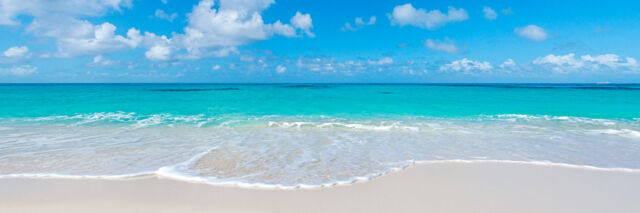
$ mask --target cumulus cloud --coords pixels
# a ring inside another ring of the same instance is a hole
[[[292,25],[296,28],[303,30],[309,37],[315,37],[315,34],[314,34],[310,31],[313,27],[312,20],[310,14],[303,14],[298,11],[291,19],[290,21]]]
[[[583,71],[611,71],[632,73],[636,73],[640,71],[640,65],[637,60],[631,57],[624,58],[614,54],[590,55],[589,54],[578,57],[573,53],[563,55],[558,55],[550,54],[536,59],[523,65],[519,65],[512,59],[508,59],[496,67],[492,66],[490,62],[472,60],[465,58],[445,64],[439,67],[440,72],[449,72],[453,71],[467,74],[479,72],[486,74],[491,73],[501,73],[505,74],[517,71],[526,71],[526,73],[519,73],[523,75],[534,73],[539,74],[549,72],[565,74]]]
[[[341,31],[356,31],[365,27],[366,26],[374,25],[376,22],[376,16],[371,16],[368,21],[365,22],[362,17],[357,17],[354,19],[354,23],[353,26],[350,22],[346,22],[342,28],[341,27]]]
[[[14,46],[16,47],[11,47],[4,51],[3,54],[6,57],[23,57],[27,55],[29,51],[28,47],[24,46]]]
[[[275,35],[282,35],[288,37],[296,37],[296,29],[300,29],[309,36],[314,36],[310,29],[313,28],[311,15],[298,12],[291,18],[292,25],[284,24],[279,20],[270,24],[265,24],[260,14],[275,2],[272,0],[221,0],[219,6],[215,9],[213,0],[201,0],[187,16],[188,20],[188,24],[184,29],[185,34],[177,34],[172,38],[167,40],[169,51],[174,51],[174,49],[185,49],[187,53],[183,58],[188,58],[195,59],[207,56],[224,56],[237,51],[237,46],[244,45],[258,41],[269,39]],[[165,57],[155,58],[160,59]]]
[[[628,57],[624,59],[617,55],[613,54],[606,54],[594,56],[588,55],[584,55],[578,58],[574,53],[571,53],[566,55],[556,55],[552,54],[538,58],[532,62],[535,65],[550,68],[557,72],[566,72],[576,70],[593,70],[606,68],[611,69],[625,68],[630,69],[635,69],[639,67],[638,62],[634,58]]]
[[[171,52],[169,48],[169,47],[161,45],[156,45],[152,47],[147,51],[146,50],[145,55],[148,59],[156,61],[160,61],[169,60]]]
[[[498,66],[502,69],[512,69],[517,68],[517,65],[513,59],[510,58],[508,59],[500,65]]]
[[[185,35],[178,35],[177,39],[181,41],[182,45],[186,48],[188,53],[194,56],[199,56],[206,55],[207,51],[224,49],[227,47],[242,45],[269,38],[274,33],[273,29],[273,25],[265,24],[264,23],[260,12],[268,7],[270,2],[258,1],[248,4],[246,8],[240,8],[241,4],[222,0],[219,9],[213,8],[214,4],[214,0],[201,0],[198,5],[194,7],[193,11],[187,15],[188,19],[188,26],[184,28]],[[294,35],[290,32],[286,35],[292,36]]]
[[[521,37],[525,38],[532,41],[540,41],[545,40],[548,36],[546,31],[542,28],[538,26],[534,25],[526,25],[528,26],[517,28],[515,28],[514,32]]]
[[[82,55],[100,54],[106,52],[136,46],[136,38],[114,35],[115,30],[115,26],[107,22],[99,25],[94,25],[87,21],[81,20],[78,18],[94,17],[98,17],[103,15],[110,11],[119,11],[124,7],[131,7],[131,0],[96,0],[76,1],[54,0],[4,0],[0,2],[0,25],[15,25],[22,24],[15,18],[20,15],[25,15],[33,17],[26,27],[27,32],[33,33],[39,36],[51,37],[55,39],[59,52],[55,55],[63,57]],[[127,35],[133,36],[138,31],[132,28]]]
[[[310,15],[297,12],[291,19],[292,24],[285,24],[280,21],[265,23],[262,18],[261,13],[274,3],[274,0],[218,0],[219,5],[214,5],[214,0],[201,0],[187,16],[188,21],[183,34],[175,34],[169,38],[165,36],[147,32],[141,34],[139,30],[132,28],[127,31],[126,35],[116,35],[116,26],[107,22],[95,25],[88,21],[82,19],[93,17],[99,17],[110,11],[120,11],[123,7],[131,7],[131,0],[90,0],[82,1],[44,0],[1,0],[0,5],[0,24],[19,24],[16,18],[19,14],[34,17],[27,27],[27,31],[36,35],[54,38],[59,50],[56,54],[44,54],[62,57],[70,57],[84,55],[101,55],[112,51],[142,47],[148,48],[144,55],[151,60],[190,59],[196,59],[208,56],[225,56],[238,51],[236,47],[254,42],[268,39],[276,35],[282,35],[288,37],[296,37],[298,29],[311,38],[314,34],[310,31],[313,27]],[[158,10],[154,16],[172,21],[177,15]]]
[[[426,40],[425,41],[425,46],[429,49],[437,51],[439,51],[451,54],[457,53],[459,50],[457,46],[450,41],[448,43],[446,42],[436,40],[428,39]]]
[[[497,19],[497,13],[491,7],[485,6],[483,8],[483,13],[485,18],[492,21],[493,20]]]
[[[157,9],[154,14],[154,17],[160,19],[166,20],[170,22],[173,22],[176,17],[177,19],[178,14],[176,13],[169,14],[164,11],[160,9]]]
[[[221,68],[221,66],[219,65],[215,65],[210,68],[213,70],[220,70]]]
[[[80,1],[58,0],[2,0],[0,3],[0,25],[16,25],[20,24],[15,18],[21,14],[35,17],[36,21],[46,19],[50,17],[93,17],[100,16],[111,10],[115,10],[119,11],[123,7],[131,7],[131,0],[86,0]]]
[[[475,70],[482,71],[488,71],[493,69],[493,67],[489,62],[483,61],[485,62],[470,60],[466,58],[462,58],[464,59],[454,61],[450,63],[444,65],[440,67],[440,71],[460,71],[467,72]]]
[[[119,35],[115,35],[116,27],[108,22],[95,26],[85,21],[82,21],[77,33],[72,35],[57,37],[58,49],[58,56],[63,57],[69,57],[81,55],[96,55],[108,52],[125,49],[134,48],[139,45],[143,38],[140,33],[140,31],[133,28],[129,29],[126,34],[126,37]]]
[[[19,66],[13,66],[9,68],[0,68],[0,75],[7,75],[20,76],[24,76],[33,74],[37,73],[37,67],[36,67],[29,65],[21,65]]]
[[[450,6],[446,14],[438,10],[434,10],[428,11],[424,9],[417,9],[407,2],[407,4],[396,6],[393,11],[389,16],[391,20],[392,25],[397,25],[402,26],[409,25],[430,30],[434,30],[449,23],[463,21],[468,19],[468,14],[463,8],[457,9]]]
[[[638,67],[638,63],[637,62],[634,58],[628,57],[624,60],[621,59],[618,55],[612,54],[605,54],[601,55],[594,56],[588,55],[584,55],[580,58],[584,61],[588,63],[591,63],[592,66],[595,65],[599,66],[600,65],[606,66],[611,68],[626,67]]]

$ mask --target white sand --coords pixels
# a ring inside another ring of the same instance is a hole
[[[573,168],[497,163],[440,163],[418,165],[362,183],[317,189],[280,190],[249,189],[234,187],[224,187],[182,182],[152,177],[118,181],[98,180],[41,179],[0,179],[0,212],[211,212],[441,212],[640,212],[640,173],[597,171]]]

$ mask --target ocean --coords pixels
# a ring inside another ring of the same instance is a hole
[[[569,166],[589,169],[640,172],[640,84],[0,84],[0,177],[91,178],[117,179],[148,175],[214,184],[287,188],[325,186],[372,178],[420,162],[498,162]]]

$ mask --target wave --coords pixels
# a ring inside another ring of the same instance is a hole
[[[563,116],[541,115],[514,114],[500,114],[496,115],[482,115],[477,117],[488,120],[494,120],[517,121],[561,121],[575,123],[591,124],[614,125],[618,122],[629,122],[629,120],[617,119],[619,120],[607,119],[591,118],[583,117]]]
[[[486,115],[449,118],[420,117],[416,116],[372,118],[365,119],[322,116],[229,116],[155,114],[149,115],[121,112],[30,118],[15,118],[0,120],[0,132],[9,134],[0,134],[0,173],[2,177],[123,179],[144,175],[210,184],[265,188],[315,188],[364,181],[418,163],[475,163],[480,162],[536,164],[618,172],[639,172],[640,120],[603,119],[563,116],[512,114]]]
[[[632,138],[636,138],[640,139],[640,131],[633,130],[629,129],[603,129],[599,130],[589,130],[592,132],[599,134],[606,134],[615,135]]]
[[[284,122],[268,121],[268,127],[289,128],[294,128],[298,129],[307,127],[312,128],[337,128],[356,129],[360,130],[381,131],[401,130],[414,131],[418,131],[420,127],[403,125],[399,122],[381,122],[378,124],[368,124],[354,123],[332,122]]]
[[[12,174],[0,175],[0,179],[26,178],[41,179],[87,179],[110,180],[129,180],[133,178],[148,177],[152,176],[191,183],[198,183],[219,186],[230,186],[246,188],[273,189],[287,190],[296,189],[306,189],[323,188],[342,185],[346,185],[369,181],[378,177],[394,172],[398,172],[417,165],[442,164],[498,164],[525,165],[549,167],[554,167],[606,172],[640,173],[640,169],[620,168],[607,168],[584,165],[578,165],[545,161],[524,161],[502,160],[465,160],[461,159],[443,160],[409,161],[402,167],[389,168],[383,172],[373,173],[363,176],[357,176],[347,179],[312,185],[308,184],[287,185],[227,180],[221,180],[214,177],[209,177],[199,176],[182,171],[178,167],[188,164],[204,154],[202,153],[184,163],[172,166],[161,167],[156,171],[117,175],[76,175],[49,173],[34,173]]]
[[[154,172],[142,172],[140,173],[136,173],[116,175],[74,175],[70,174],[48,173],[26,173],[12,174],[0,175],[0,179],[5,178],[23,178],[46,179],[92,179],[115,180],[124,180],[132,178],[143,177],[153,175],[156,173]]]
[[[0,123],[38,123],[57,122],[80,126],[101,123],[117,123],[126,124],[136,128],[141,128],[162,125],[168,126],[179,125],[193,125],[197,127],[216,126],[224,127],[233,126],[264,126],[274,128],[346,128],[379,131],[399,130],[418,131],[421,124],[443,122],[468,122],[491,121],[522,122],[544,121],[563,122],[579,124],[590,124],[611,126],[619,124],[640,124],[640,118],[628,119],[605,119],[581,117],[544,115],[510,114],[484,115],[457,117],[398,116],[371,117],[365,119],[357,117],[350,118],[319,115],[297,116],[279,116],[275,115],[255,116],[233,115],[207,115],[203,114],[189,115],[175,115],[167,113],[142,115],[134,112],[119,112],[101,112],[71,115],[59,115],[38,117],[8,118],[0,119]]]

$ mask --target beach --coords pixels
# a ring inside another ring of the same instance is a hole
[[[6,178],[0,179],[0,212],[640,212],[640,172],[612,171],[516,163],[481,162],[473,163],[451,163],[422,163],[366,181],[312,189],[267,189],[212,185],[179,181],[151,176],[119,180],[81,179],[60,179]]]
[[[0,0],[0,119],[0,213],[148,212],[295,213],[477,213],[640,213],[640,52],[634,43],[640,36],[640,1],[513,1],[310,1],[250,0],[143,1],[123,0]]]
[[[523,84],[433,85],[278,84],[50,84],[12,85],[0,86],[0,99],[8,103],[0,106],[0,212],[358,212],[640,212],[640,117],[636,107],[640,105],[640,85]]]

